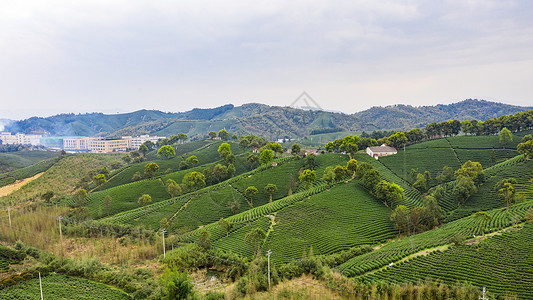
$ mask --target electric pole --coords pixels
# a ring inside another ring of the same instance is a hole
[[[43,300],[43,296],[42,285],[41,274],[39,271],[39,276],[40,290],[41,300]]]
[[[486,289],[487,288],[483,287],[483,296],[478,299],[484,300],[488,300],[490,298],[486,298],[485,294],[486,296]]]
[[[268,277],[269,291],[270,289],[271,284],[270,281],[271,283],[270,276],[270,256],[272,252],[271,250],[268,250],[266,253],[268,261]]]
[[[63,254],[63,244],[62,233],[62,229],[61,224],[62,216],[60,216],[56,219],[58,219],[59,225],[60,238],[61,246],[61,254]]]
[[[10,207],[8,207],[8,211],[9,225],[12,226],[11,222],[10,211]]]
[[[163,246],[164,258],[166,258],[165,240],[165,235],[166,231],[167,230],[163,229],[161,231],[163,239]]]

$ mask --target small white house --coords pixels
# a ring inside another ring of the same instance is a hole
[[[372,156],[376,159],[383,156],[387,156],[397,154],[397,150],[394,148],[384,144],[380,146],[367,147],[366,151],[368,155]]]

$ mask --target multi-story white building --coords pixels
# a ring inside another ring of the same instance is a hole
[[[63,138],[63,149],[69,151],[88,151],[98,153],[127,152],[126,151],[131,148],[131,138],[126,137],[121,139],[109,139],[90,137],[78,137],[74,138]]]
[[[12,144],[33,145],[39,145],[40,141],[41,135],[27,135],[22,133],[18,133],[14,135],[13,135],[9,132],[4,132],[0,133],[0,139],[2,142],[2,144]]]
[[[123,139],[130,138],[131,140],[131,148],[134,149],[138,149],[144,142],[149,141],[150,141],[155,144],[159,139],[163,139],[167,137],[152,136],[152,137],[148,135],[139,135],[141,136],[134,137],[128,136],[122,137]]]
[[[63,141],[63,149],[69,151],[85,151],[89,150],[88,146],[89,140],[92,138],[86,137],[79,137],[73,138],[75,137],[71,138],[64,138]]]

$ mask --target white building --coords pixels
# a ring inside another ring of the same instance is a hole
[[[14,135],[13,135],[9,132],[4,132],[0,133],[0,139],[2,142],[2,144],[12,144],[33,145],[39,145],[40,141],[41,135],[27,135],[22,133],[18,133]]]
[[[397,154],[397,150],[394,148],[384,144],[380,146],[367,147],[366,151],[368,155],[369,155],[377,159],[380,157],[385,156]]]
[[[132,137],[128,137],[130,136],[124,137],[121,138],[125,139],[130,138],[131,140],[131,148],[134,149],[138,149],[144,142],[149,141],[150,141],[155,144],[159,139],[163,139],[167,137],[152,136],[152,137],[148,135],[140,135],[142,136]]]

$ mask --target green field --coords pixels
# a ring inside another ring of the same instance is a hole
[[[18,151],[20,152],[0,153],[0,173],[4,173],[18,169],[27,167],[44,160],[60,156],[60,152],[50,151]]]
[[[70,299],[74,300],[83,299],[106,299],[110,300],[121,299],[132,299],[127,294],[115,288],[85,279],[61,275],[54,274],[42,277],[43,299]],[[0,299],[11,300],[19,300],[28,299],[26,300],[40,299],[40,294],[39,279],[35,278],[30,280],[20,282],[12,286],[0,290]]]
[[[520,230],[507,232],[492,237],[478,245],[464,245],[452,248],[443,252],[438,251],[426,256],[421,256],[368,275],[362,276],[361,281],[380,281],[403,284],[408,283],[416,283],[427,279],[441,281],[451,285],[455,284],[459,281],[466,282],[479,287],[487,287],[492,295],[502,295],[509,291],[522,299],[533,299],[533,257],[531,253],[531,246],[533,242],[533,223],[528,223]]]
[[[292,259],[301,258],[304,251],[308,252],[312,248],[314,254],[330,254],[363,244],[374,244],[395,237],[396,233],[389,219],[390,209],[386,207],[356,183],[340,184],[327,191],[322,192],[300,202],[276,212],[273,229],[266,241],[264,248],[273,250],[272,258],[278,263],[286,262]]]
[[[499,230],[512,225],[516,222],[523,222],[526,211],[533,207],[533,201],[529,201],[515,205],[508,210],[503,208],[486,211],[492,218],[483,228],[481,220],[470,216],[445,224],[438,228],[422,233],[410,236],[387,244],[378,250],[373,251],[351,259],[337,268],[340,271],[344,274],[351,277],[361,275],[373,270],[378,269],[387,265],[392,262],[396,262],[407,256],[423,250],[452,243],[455,236],[461,236],[466,238],[470,238],[476,235],[481,235],[483,231],[487,232]]]

